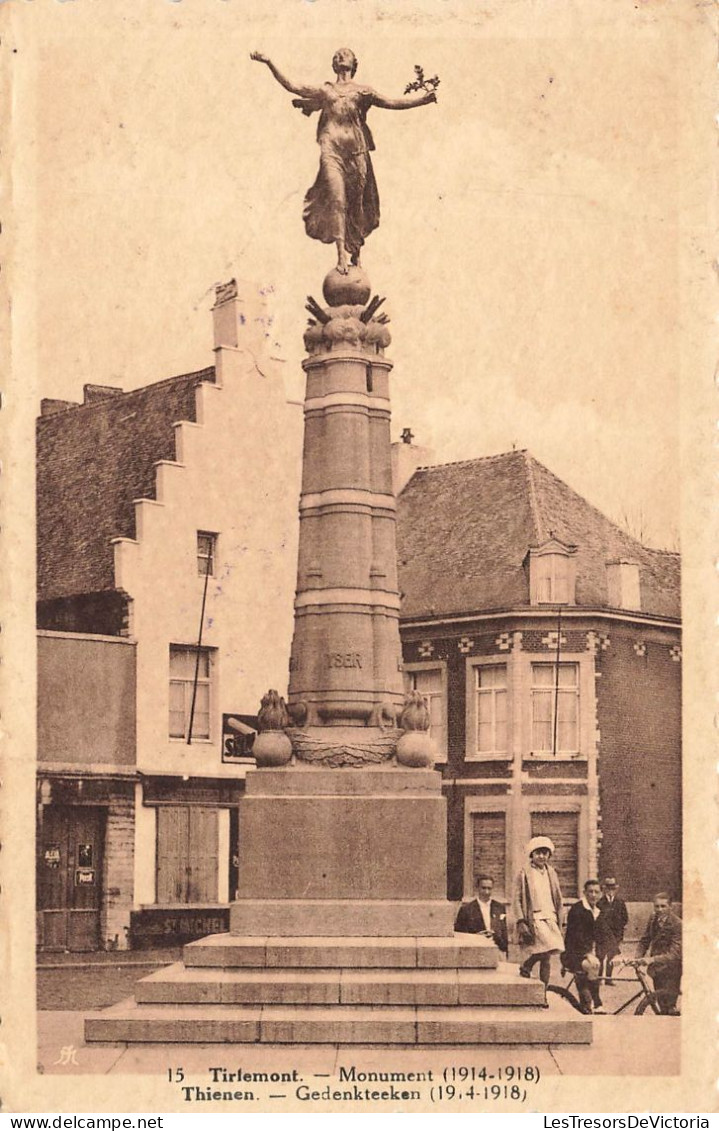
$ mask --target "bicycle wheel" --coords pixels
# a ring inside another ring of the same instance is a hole
[[[652,992],[646,995],[638,1004],[635,1010],[635,1015],[642,1015],[646,1012],[652,1013],[656,1015],[662,1015],[662,1011],[659,1005],[659,1000],[656,994]],[[676,1003],[676,1007],[678,1014],[680,1011],[680,1003],[681,999],[679,998]]]

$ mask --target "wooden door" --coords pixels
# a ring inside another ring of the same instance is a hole
[[[159,806],[157,821],[157,903],[165,904],[216,902],[218,889],[218,817],[215,809],[191,806]]]
[[[100,947],[100,915],[102,895],[102,879],[104,828],[104,811],[98,808],[77,806],[49,806],[44,808],[38,869],[38,906],[40,922],[40,947],[48,950],[90,951]]]

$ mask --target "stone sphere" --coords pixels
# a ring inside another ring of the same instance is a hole
[[[361,267],[350,266],[346,275],[341,273],[334,267],[326,276],[323,282],[323,294],[328,306],[333,307],[344,305],[358,305],[363,306],[368,302],[371,292],[371,286],[368,276]]]

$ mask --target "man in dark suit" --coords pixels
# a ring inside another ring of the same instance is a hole
[[[660,1013],[674,1015],[678,1013],[676,1005],[680,989],[682,969],[682,921],[672,912],[669,896],[663,891],[654,896],[654,912],[639,944],[638,955],[653,981]]]
[[[476,883],[476,895],[474,899],[462,904],[457,915],[454,930],[460,933],[469,933],[480,934],[492,939],[497,947],[506,957],[508,950],[508,938],[505,905],[491,898],[494,884],[493,877],[485,874],[478,877]]]
[[[571,907],[568,914],[565,941],[565,950],[562,956],[562,965],[574,974],[583,1012],[592,1013],[601,1008],[602,1004],[599,994],[600,963],[597,954],[597,928],[601,915],[598,905],[601,894],[601,887],[598,880],[590,879],[585,882],[583,898]]]
[[[613,959],[621,952],[621,946],[628,921],[628,914],[625,902],[617,894],[617,882],[615,877],[607,876],[602,885],[603,893],[597,904],[602,915],[598,924],[597,955],[600,961],[602,974],[606,974],[606,985],[612,985]]]

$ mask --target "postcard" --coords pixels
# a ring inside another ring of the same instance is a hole
[[[3,1098],[7,1113],[141,1113],[147,1127],[160,1113],[516,1112],[696,1115],[716,1111],[715,687],[716,13],[689,0],[475,3],[464,0],[199,0],[16,1],[0,8],[5,64],[2,309],[5,334],[3,557]]]

